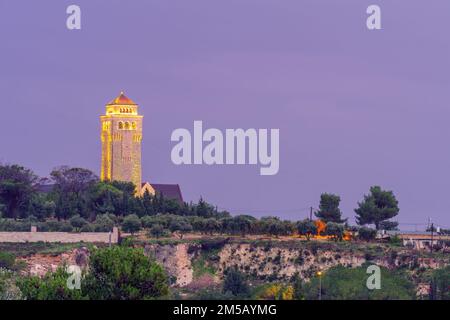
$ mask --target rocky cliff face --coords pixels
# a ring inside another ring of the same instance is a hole
[[[153,245],[146,247],[146,252],[154,257],[163,265],[174,280],[172,285],[182,287],[194,283],[202,274],[207,273],[216,281],[222,278],[224,272],[227,268],[234,267],[258,279],[277,280],[287,280],[296,273],[307,281],[319,270],[325,271],[333,266],[342,265],[348,267],[358,267],[367,262],[391,269],[404,268],[412,271],[422,269],[434,269],[443,267],[449,263],[449,257],[421,257],[408,250],[393,250],[385,246],[376,246],[365,252],[351,248],[345,249],[327,248],[328,246],[306,244],[293,246],[262,245],[233,243],[224,245],[220,249],[206,250],[197,244]]]
[[[296,273],[307,281],[319,270],[325,271],[333,266],[340,265],[348,267],[358,267],[367,262],[391,269],[404,268],[411,271],[413,275],[420,270],[434,269],[444,267],[450,263],[450,257],[443,255],[428,256],[421,253],[401,248],[394,249],[386,245],[375,245],[344,243],[339,244],[310,242],[280,243],[275,242],[261,243],[241,243],[221,241],[211,243],[196,243],[160,244],[149,244],[144,246],[145,254],[153,257],[165,267],[171,279],[172,286],[182,287],[201,288],[206,285],[219,283],[225,270],[231,267],[235,267],[257,279],[271,281],[280,281],[287,280]],[[89,250],[83,247],[74,249],[58,255],[49,255],[37,254],[21,259],[27,266],[23,272],[28,274],[41,276],[50,271],[55,271],[60,264],[77,265],[83,268],[87,266],[89,257]],[[421,284],[417,282],[419,291]]]
[[[24,274],[34,276],[38,276],[42,277],[48,272],[55,272],[58,266],[65,265],[69,266],[74,264],[83,268],[87,267],[88,263],[89,255],[89,250],[85,247],[81,247],[59,254],[55,255],[45,254],[37,254],[17,259],[23,262],[27,267],[21,272]]]

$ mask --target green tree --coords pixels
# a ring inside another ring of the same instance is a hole
[[[34,187],[38,181],[37,176],[30,170],[18,165],[0,165],[0,202],[3,206],[4,217],[17,219],[26,217],[30,201],[35,193]]]
[[[90,189],[98,182],[98,178],[92,171],[81,168],[71,168],[66,166],[62,166],[53,170],[50,175],[54,185],[52,196],[56,206],[55,210],[55,214],[58,219],[67,219],[75,215],[79,215],[88,219],[91,213],[90,206],[91,196]]]
[[[150,228],[149,232],[150,236],[152,236],[156,238],[158,238],[164,235],[165,234],[165,230],[163,226],[160,224],[155,224]]]
[[[398,214],[399,210],[398,203],[392,191],[386,191],[382,190],[379,186],[374,186],[370,188],[370,194],[364,196],[364,200],[358,204],[358,208],[355,209],[356,215],[356,222],[360,225],[374,224],[376,229],[380,231],[380,226],[381,222],[385,221],[394,217]]]
[[[154,202],[154,197],[146,190],[143,195],[141,201],[142,201],[143,211],[144,216],[152,216],[156,214],[157,213],[155,209]]]
[[[221,228],[220,222],[215,218],[207,218],[209,219],[204,219],[203,223],[204,221],[203,227],[205,232],[211,234],[209,235],[213,235],[215,232],[219,232]]]
[[[79,215],[76,215],[71,218],[70,218],[69,222],[73,228],[77,231],[78,231],[86,225],[89,223],[83,218]]]
[[[249,292],[249,288],[244,275],[235,268],[229,268],[224,272],[223,291],[224,293],[231,292],[235,296],[244,297],[248,296]]]
[[[240,215],[233,217],[232,225],[231,223],[232,233],[240,233],[242,237],[246,237],[246,234],[250,233],[255,225],[256,220],[254,217],[247,215]]]
[[[116,212],[115,204],[120,203],[123,199],[123,192],[108,182],[97,182],[93,187],[91,191],[91,206],[96,215],[99,214],[104,214],[110,212]]]
[[[112,181],[111,184],[112,186],[122,192],[122,196],[114,199],[113,203],[115,210],[115,215],[120,216],[125,216],[129,215],[134,214],[141,216],[143,215],[143,209],[142,204],[140,198],[136,197],[135,194],[136,190],[136,186],[132,182],[116,181]]]
[[[380,229],[383,230],[399,230],[398,227],[399,223],[395,221],[381,221],[380,224]]]
[[[111,215],[106,213],[107,214],[97,215],[96,219],[94,222],[94,230],[97,232],[108,232],[112,231],[112,230],[115,225],[115,223],[114,219],[112,219]]]
[[[308,219],[304,219],[306,220],[302,220],[297,223],[297,230],[299,235],[304,236],[306,237],[309,242],[310,238],[312,235],[317,233],[317,228],[313,221]]]
[[[342,213],[339,206],[341,200],[339,196],[334,194],[322,193],[319,206],[319,210],[315,212],[315,216],[326,223],[330,222],[339,223],[345,223],[347,219],[342,219]]]
[[[185,218],[181,217],[177,217],[177,218],[172,220],[170,223],[169,228],[171,232],[179,232],[180,236],[181,240],[182,239],[184,234],[193,230],[192,226]]]
[[[54,216],[56,206],[54,202],[48,199],[46,195],[41,193],[34,193],[31,197],[29,204],[28,211],[28,216],[33,216],[42,221],[49,218]]]
[[[138,231],[141,230],[141,223],[140,219],[137,215],[133,214],[132,214],[125,217],[122,224],[122,230],[129,233],[133,234]]]
[[[203,198],[200,198],[198,203],[195,207],[195,212],[197,216],[205,218],[214,217],[217,212],[217,211],[214,206],[211,205],[204,201]]]
[[[358,229],[358,238],[365,241],[370,241],[375,239],[377,233],[378,232],[374,229],[363,227],[362,227]]]
[[[82,283],[82,290],[90,299],[101,300],[134,300],[155,299],[167,296],[169,291],[168,282],[168,277],[162,266],[144,255],[143,250],[128,247],[116,246],[103,249],[97,249],[91,253],[89,265],[89,272]]]
[[[305,296],[304,289],[304,282],[300,277],[298,273],[297,273],[292,277],[292,281],[294,290],[294,299],[297,300],[304,300]]]
[[[340,224],[333,222],[328,222],[326,226],[326,233],[327,235],[332,237],[335,241],[340,241],[343,239],[344,233],[344,226],[341,224]]]

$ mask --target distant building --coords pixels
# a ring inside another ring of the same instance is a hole
[[[143,182],[141,186],[141,195],[143,195],[147,190],[151,195],[155,195],[159,194],[163,196],[164,198],[174,200],[180,204],[180,205],[184,203],[184,201],[182,195],[181,190],[178,184],[155,184],[147,182]]]
[[[432,237],[431,232],[417,231],[385,231],[378,234],[377,237],[378,239],[383,240],[383,239],[387,240],[396,236],[401,239],[404,246],[409,246],[415,249],[420,250],[427,249],[431,247],[431,242],[433,245],[433,247],[447,247],[450,242],[450,235],[443,235],[435,232]]]

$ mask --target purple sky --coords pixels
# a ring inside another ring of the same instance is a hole
[[[44,177],[53,167],[64,164],[89,168],[99,174],[100,158],[99,115],[104,112],[104,105],[122,90],[139,104],[144,118],[143,179],[161,183],[180,183],[186,200],[197,200],[200,195],[212,203],[237,213],[250,213],[258,216],[272,214],[292,219],[306,218],[309,206],[317,207],[322,191],[341,195],[344,215],[353,221],[355,204],[375,184],[394,191],[400,203],[399,220],[403,223],[426,223],[429,216],[438,224],[449,227],[450,157],[450,40],[448,32],[450,17],[450,2],[446,0],[424,1],[336,0],[262,0],[80,1],[41,1],[1,0],[0,5],[0,90],[1,96],[0,161],[25,165]],[[280,170],[277,176],[259,176],[259,166],[174,166],[170,159],[170,134],[175,128],[192,128],[193,120],[203,120],[205,127],[226,128],[280,128]],[[77,3],[82,8],[82,31],[68,31],[65,26],[66,6]],[[365,24],[368,4],[378,4],[382,7],[383,31],[368,31]],[[405,230],[415,227],[401,225]]]

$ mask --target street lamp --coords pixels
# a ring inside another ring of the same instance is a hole
[[[321,295],[322,287],[322,279],[321,281],[323,273],[320,271],[319,271],[315,274],[318,276],[319,280],[319,290],[318,299],[321,300],[322,298],[322,293]]]

